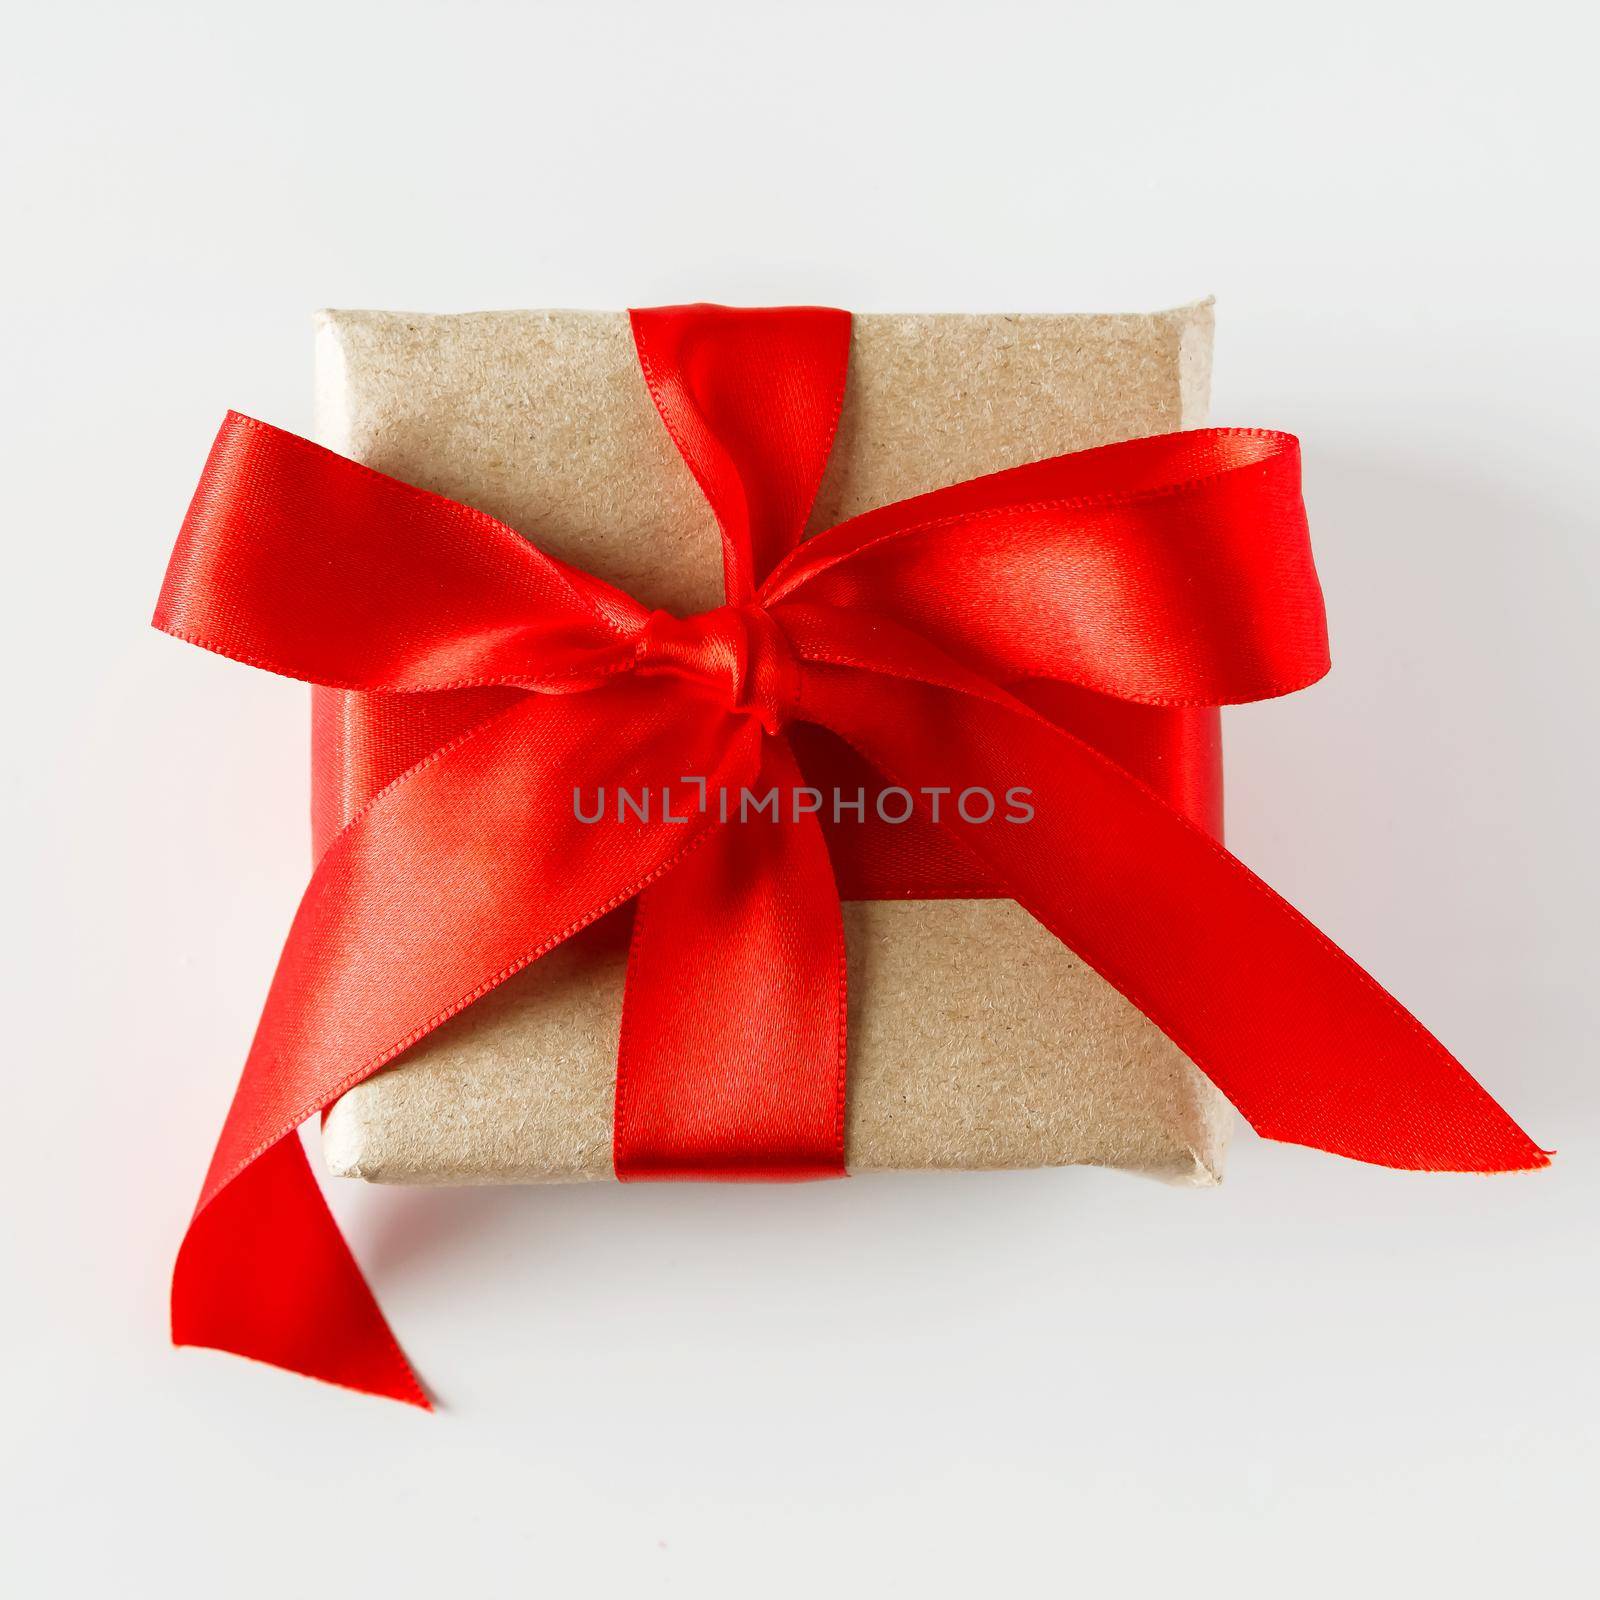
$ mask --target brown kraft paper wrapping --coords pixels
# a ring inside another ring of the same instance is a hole
[[[1217,1091],[1144,1016],[1009,900],[925,900],[844,904],[849,971],[847,1163],[851,1171],[1098,1164],[1204,1185],[1219,1180],[1231,1113]],[[624,587],[644,602],[685,614],[720,604],[720,545],[713,517],[661,424],[641,377],[625,313],[531,311],[447,316],[355,311],[321,313],[317,328],[317,434],[324,445],[386,473],[489,511],[555,554]],[[1032,459],[1206,423],[1212,322],[1209,303],[1151,315],[864,315],[855,317],[847,392],[835,448],[811,519],[812,532],[879,505]],[[338,1101],[324,1121],[324,1154],[332,1173],[388,1183],[455,1184],[610,1179],[615,1068],[627,936],[626,917],[611,917],[520,973]]]

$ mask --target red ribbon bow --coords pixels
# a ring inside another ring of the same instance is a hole
[[[1198,826],[1118,763],[1030,706],[1017,686],[1044,678],[1134,707],[1210,707],[1280,695],[1314,682],[1328,667],[1321,596],[1309,553],[1293,438],[1231,429],[1174,434],[1047,460],[885,507],[799,542],[836,430],[851,320],[831,310],[734,311],[705,306],[634,313],[634,337],[654,403],[721,524],[727,604],[695,618],[672,618],[549,556],[488,515],[394,481],[266,425],[230,413],[217,438],[174,553],[154,622],[170,634],[253,665],[340,691],[405,733],[381,744],[361,805],[324,851],[294,922],[173,1278],[174,1341],[228,1349],[363,1390],[428,1405],[326,1207],[295,1130],[442,1022],[609,911],[636,899],[618,1067],[614,1160],[619,1178],[807,1179],[844,1173],[845,964],[835,863],[819,819],[792,802],[806,785],[790,734],[820,726],[906,791],[1031,790],[1028,826],[971,823],[952,805],[926,834],[971,880],[1016,900],[1167,1032],[1262,1135],[1389,1166],[1453,1170],[1532,1169],[1547,1159],[1454,1059],[1375,982]],[[654,794],[650,817],[584,825],[576,789]],[[777,823],[724,824],[704,794],[778,793]]]

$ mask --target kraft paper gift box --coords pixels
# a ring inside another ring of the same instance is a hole
[[[847,901],[849,1081],[845,1154],[850,1171],[1097,1164],[1203,1185],[1219,1179],[1231,1113],[1222,1097],[1153,1024],[1009,900]],[[662,426],[641,377],[626,314],[534,311],[443,316],[354,311],[322,313],[317,328],[317,434],[324,445],[396,477],[489,511],[550,551],[624,587],[644,602],[686,615],[721,603],[720,545],[711,513]],[[1033,459],[1206,423],[1213,318],[1205,303],[1152,315],[862,315],[855,318],[844,412],[810,530],[896,500]],[[619,913],[520,973],[335,1103],[324,1120],[324,1154],[333,1173],[377,1182],[451,1184],[610,1179],[615,1068],[628,928]],[[322,690],[318,715],[338,717],[337,695]]]

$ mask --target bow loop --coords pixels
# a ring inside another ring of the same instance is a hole
[[[229,413],[216,438],[179,536],[153,619],[158,628],[233,659],[328,688],[408,694],[496,686],[568,688],[595,682],[645,617],[645,608],[610,584],[558,561],[490,515],[367,469],[304,439],[237,413]]]
[[[1218,706],[1282,695],[1317,681],[1329,668],[1325,617],[1301,498],[1299,442],[1287,435],[1260,430],[1206,429],[1131,441],[1015,468],[864,513],[803,543],[768,579],[761,597],[774,608],[792,600],[896,619],[985,677],[1004,683],[1027,677],[1051,678],[1136,704]]]

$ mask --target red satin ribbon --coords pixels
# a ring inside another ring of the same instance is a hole
[[[297,914],[173,1278],[173,1335],[419,1405],[428,1403],[327,1211],[295,1129],[453,1014],[602,915],[636,901],[619,1058],[615,1153],[619,1178],[799,1178],[843,1173],[845,997],[839,891],[1008,893],[1132,1000],[1201,1067],[1261,1134],[1389,1166],[1450,1170],[1532,1169],[1547,1158],[1419,1023],[1215,840],[1214,707],[1291,692],[1327,670],[1323,608],[1306,538],[1295,440],[1267,432],[1204,429],[1084,452],[989,476],[874,511],[799,542],[833,438],[846,372],[850,319],[838,311],[686,308],[634,313],[634,334],[651,396],[722,527],[727,605],[693,619],[670,618],[546,554],[488,515],[412,488],[238,414],[224,422],[179,539],[155,618],[158,628],[224,655],[322,686],[319,831],[328,842]],[[696,809],[701,787],[792,794],[819,762],[845,763],[911,790],[1028,787],[1037,814],[1026,826],[967,823],[953,807],[907,831],[864,829],[861,848],[810,816],[725,825]],[[666,810],[587,826],[575,815],[573,788],[664,792]]]

